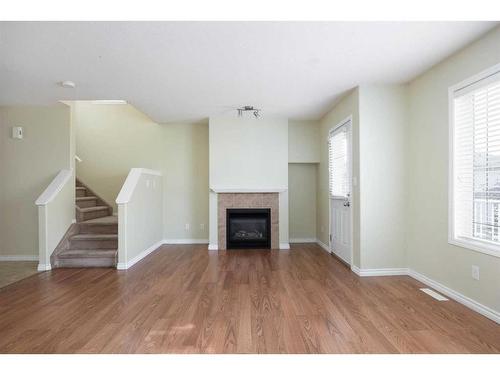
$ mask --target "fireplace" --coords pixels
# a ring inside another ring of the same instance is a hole
[[[271,249],[271,209],[267,208],[238,208],[236,209],[227,209],[226,214],[226,237],[227,249],[248,249],[252,248],[267,249]]]

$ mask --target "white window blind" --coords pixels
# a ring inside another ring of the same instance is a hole
[[[329,182],[330,196],[335,197],[347,197],[349,193],[348,159],[347,151],[348,138],[347,140],[348,134],[346,126],[342,126],[341,128],[331,133],[328,140],[329,168]]]
[[[453,101],[453,226],[455,239],[468,239],[487,244],[500,245],[500,219],[499,215],[500,195],[500,74],[475,83],[455,92]]]

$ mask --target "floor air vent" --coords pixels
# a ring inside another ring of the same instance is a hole
[[[439,301],[448,301],[448,298],[447,298],[436,292],[428,288],[420,288],[421,291],[429,295],[435,299]]]

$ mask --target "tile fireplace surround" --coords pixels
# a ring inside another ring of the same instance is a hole
[[[226,237],[226,213],[228,208],[271,208],[271,249],[279,249],[279,193],[218,193],[218,250],[227,250]]]

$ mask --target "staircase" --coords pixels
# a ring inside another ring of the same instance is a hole
[[[116,267],[117,261],[118,235],[118,228],[117,217],[112,216],[113,208],[109,205],[78,179],[76,181],[76,223],[72,225],[51,256],[51,263],[53,268],[108,267]]]

